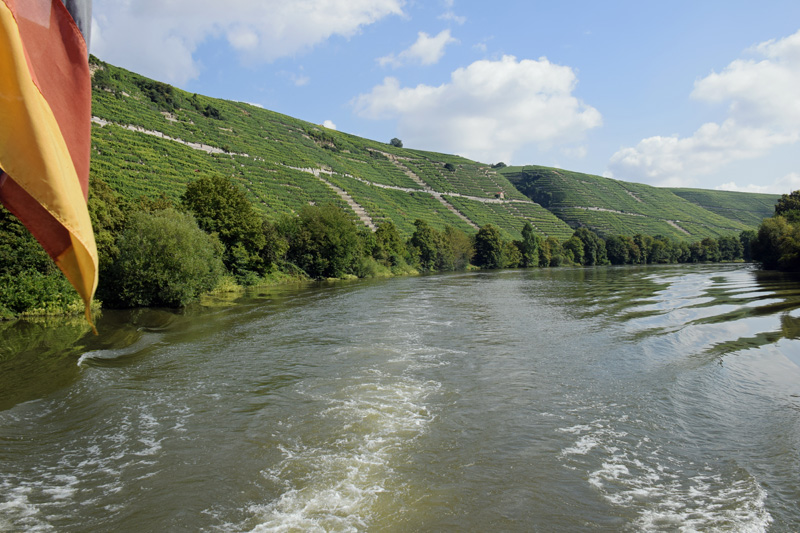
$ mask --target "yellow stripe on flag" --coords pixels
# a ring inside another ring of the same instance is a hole
[[[16,20],[5,2],[0,1],[0,118],[0,167],[69,232],[70,242],[65,243],[65,251],[53,259],[85,302],[87,319],[91,322],[90,306],[98,281],[98,257],[89,215],[78,177],[66,143],[52,110],[32,79]]]

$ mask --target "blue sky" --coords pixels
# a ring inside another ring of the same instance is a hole
[[[340,0],[94,0],[92,52],[103,60],[200,94],[246,102],[360,136],[386,142],[398,136],[407,147],[458,154],[487,163],[540,164],[656,185],[784,193],[800,188],[800,2],[793,0],[736,1],[582,1]]]

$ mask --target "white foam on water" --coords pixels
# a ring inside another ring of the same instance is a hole
[[[80,356],[77,362],[78,367],[87,365],[94,362],[112,361],[132,355],[160,341],[162,335],[151,333],[145,333],[135,342],[125,348],[93,350],[85,353]]]
[[[634,511],[637,518],[633,526],[636,531],[734,531],[757,532],[766,531],[773,519],[766,508],[767,493],[752,476],[740,468],[725,468],[723,473],[720,466],[698,466],[688,460],[667,455],[661,447],[648,438],[637,439],[625,432],[614,430],[609,420],[596,420],[589,424],[579,424],[557,430],[561,433],[575,436],[574,443],[564,447],[560,455],[566,468],[586,471],[588,483],[613,505]]]
[[[271,503],[251,505],[249,511],[254,517],[247,527],[254,532],[323,531],[363,531],[368,527],[376,505],[391,501],[394,467],[406,446],[425,432],[434,417],[425,404],[425,398],[440,387],[438,383],[430,381],[425,382],[406,377],[393,377],[375,370],[365,372],[366,382],[346,386],[337,397],[326,400],[329,406],[319,416],[335,428],[323,441],[308,445],[297,441],[286,443],[280,448],[284,457],[276,466],[263,472],[266,478],[283,486],[285,491]]]

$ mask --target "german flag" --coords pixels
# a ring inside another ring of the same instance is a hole
[[[78,24],[89,28],[91,0],[51,0],[0,0],[0,200],[30,231],[56,263],[85,302],[87,319],[91,322],[90,305],[97,285],[98,261],[96,246],[87,207],[90,151],[91,115],[91,78],[88,66],[87,41]]]

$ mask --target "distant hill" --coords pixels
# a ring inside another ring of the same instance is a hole
[[[724,217],[739,221],[749,226],[758,226],[764,218],[772,217],[775,211],[775,204],[781,195],[767,194],[760,194],[737,192],[682,188],[670,188],[673,193],[697,205]]]
[[[616,234],[631,235],[638,233],[693,240],[732,234],[756,227],[774,204],[778,196],[683,189],[667,189],[541,166],[505,167],[500,172],[523,193],[552,212],[572,227],[584,226],[606,235]]]
[[[769,195],[727,195],[713,191],[668,190],[543,167],[509,167],[498,169],[457,156],[402,148],[336,131],[245,103],[222,100],[189,93],[92,58],[93,84],[92,177],[102,179],[121,195],[131,198],[140,196],[178,198],[189,182],[207,175],[229,175],[244,188],[254,205],[270,220],[298,212],[303,205],[332,202],[352,211],[365,225],[373,228],[382,221],[391,219],[406,237],[413,232],[413,221],[419,217],[440,230],[447,224],[472,233],[487,222],[498,226],[506,237],[519,238],[523,223],[530,222],[538,233],[564,240],[581,224],[605,233],[667,235],[684,240],[735,233],[756,226],[768,206],[775,204]]]

